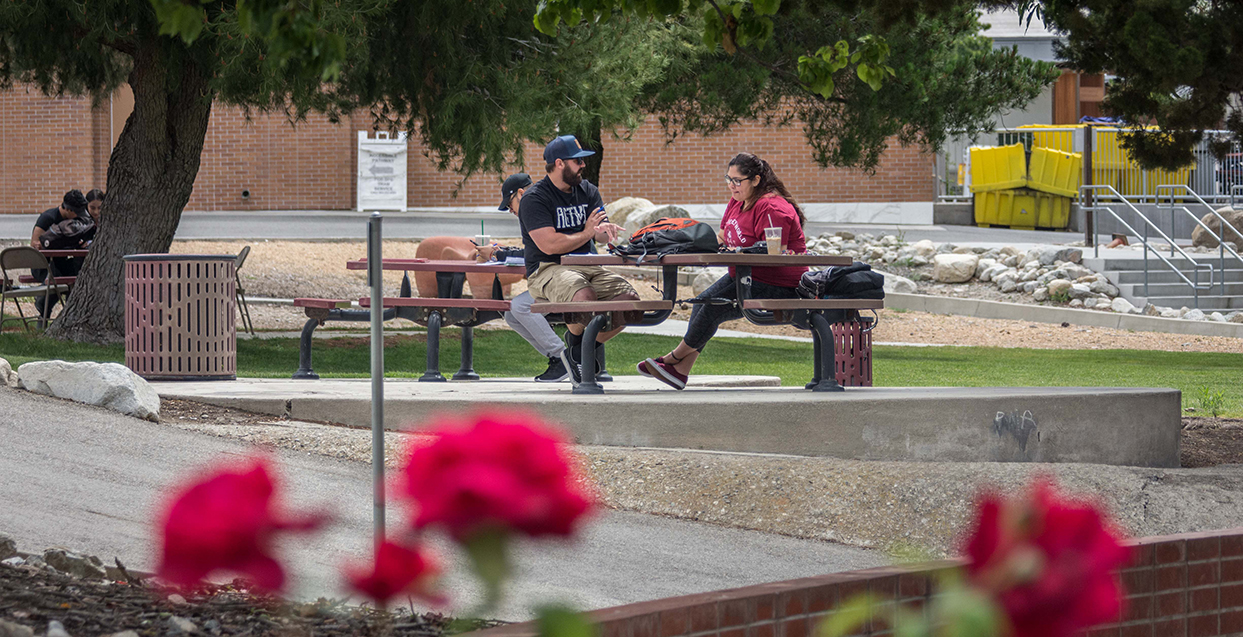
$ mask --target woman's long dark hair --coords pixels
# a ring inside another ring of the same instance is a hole
[[[760,179],[756,187],[757,198],[775,192],[784,198],[795,209],[801,226],[806,224],[806,218],[801,208],[782,182],[775,174],[771,167],[767,162],[752,154],[743,152],[737,155],[729,162],[728,167],[736,167],[748,179],[758,175]]]

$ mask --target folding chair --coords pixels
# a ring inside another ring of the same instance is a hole
[[[4,322],[20,320],[28,333],[30,331],[29,321],[36,320],[40,329],[46,328],[46,319],[38,315],[37,304],[34,318],[25,316],[19,299],[43,297],[47,304],[50,294],[63,294],[69,291],[69,285],[49,285],[45,284],[23,287],[19,287],[17,270],[48,270],[51,278],[51,267],[47,259],[37,250],[28,246],[9,247],[0,252],[0,279],[4,279],[3,293],[0,297],[0,328]],[[12,297],[20,318],[3,318],[5,302]]]
[[[253,326],[245,296],[245,291],[240,282],[240,277],[239,272],[247,257],[250,251],[250,246],[244,246],[237,256],[235,263],[235,284],[237,304],[242,321],[243,328],[252,336],[254,336]]]

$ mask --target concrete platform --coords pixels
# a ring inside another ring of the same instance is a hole
[[[1174,389],[1140,388],[853,388],[843,393],[814,393],[793,387],[778,387],[775,377],[695,377],[686,391],[677,392],[649,379],[629,375],[606,385],[606,395],[572,395],[569,383],[538,384],[525,379],[490,379],[474,382],[422,383],[411,380],[389,380],[385,386],[385,426],[394,429],[421,422],[437,411],[458,412],[477,405],[500,404],[526,407],[564,425],[580,444],[692,449],[834,457],[859,460],[1046,462],[1068,462],[1158,467],[1179,467],[1181,394]],[[236,381],[153,382],[161,397],[187,399],[297,419],[370,426],[370,383],[367,379],[311,381],[244,379]]]

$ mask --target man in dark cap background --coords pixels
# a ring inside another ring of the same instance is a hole
[[[41,248],[40,239],[52,226],[64,220],[87,216],[88,201],[80,190],[74,189],[66,192],[60,205],[44,211],[39,216],[32,231],[31,246],[37,249]],[[54,276],[76,276],[80,268],[79,259],[61,257],[50,260]],[[51,310],[59,299],[59,295],[54,294],[38,298],[37,303],[40,315],[46,318],[50,316]],[[32,270],[32,276],[41,281],[47,276],[48,270]]]
[[[559,303],[601,300],[638,300],[638,295],[625,279],[598,266],[568,266],[560,264],[562,255],[590,253],[594,241],[608,242],[614,240],[623,229],[605,219],[602,199],[596,186],[583,179],[584,158],[595,153],[581,148],[574,135],[565,135],[554,139],[544,149],[547,176],[525,191],[519,213],[529,289],[533,297]],[[561,355],[575,385],[580,382],[579,356],[583,325],[569,325],[566,336],[566,348]],[[597,336],[597,347],[621,331],[617,329]]]

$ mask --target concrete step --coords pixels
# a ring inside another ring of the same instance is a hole
[[[1243,310],[1243,297],[1237,296],[1212,296],[1201,294],[1197,299],[1191,295],[1152,296],[1148,297],[1138,296],[1134,297],[1128,296],[1124,293],[1124,297],[1137,306],[1142,308],[1147,302],[1157,306],[1170,307],[1177,309],[1183,307],[1198,308],[1206,312],[1220,311],[1224,314],[1236,310]]]
[[[1103,273],[1109,280],[1117,285],[1132,284],[1142,284],[1145,279],[1145,273],[1141,270],[1128,270],[1124,271],[1112,270],[1105,270]],[[1163,266],[1148,271],[1147,279],[1150,284],[1159,283],[1181,283],[1181,280],[1177,274],[1169,269]],[[1223,273],[1219,271],[1214,271],[1214,281],[1223,280],[1228,284],[1235,283],[1243,283],[1243,270],[1232,270],[1228,269]],[[1183,269],[1183,273],[1189,280],[1193,278],[1190,271]],[[1205,272],[1201,276],[1207,276]]]
[[[1146,261],[1142,258],[1113,258],[1109,259],[1085,257],[1082,261],[1085,266],[1097,271],[1143,271]],[[1201,264],[1211,264],[1216,269],[1220,269],[1221,259],[1215,254],[1193,255],[1194,261]],[[1179,256],[1171,257],[1167,252],[1161,254],[1172,264],[1182,270],[1190,270],[1192,266],[1190,261]],[[1225,269],[1243,271],[1243,263],[1227,254],[1225,258]],[[1150,270],[1164,269],[1168,270],[1168,266],[1156,256],[1151,256],[1148,260]]]
[[[1193,294],[1191,288],[1183,283],[1150,283],[1147,287],[1147,296],[1180,296]],[[1199,296],[1225,296],[1229,297],[1238,296],[1243,297],[1243,283],[1228,283],[1224,286],[1214,284],[1210,290],[1200,289]],[[1135,284],[1121,284],[1117,286],[1125,296],[1138,295],[1145,295],[1145,286],[1141,283]]]

